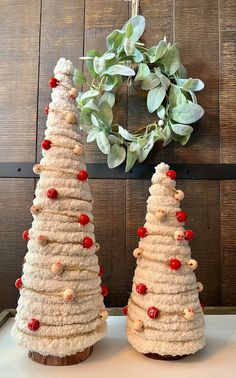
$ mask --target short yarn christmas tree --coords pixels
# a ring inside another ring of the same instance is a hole
[[[88,174],[86,168],[81,134],[78,125],[77,110],[75,104],[77,90],[73,86],[73,78],[74,68],[72,62],[61,57],[54,70],[55,77],[49,79],[49,84],[52,89],[52,102],[45,108],[45,112],[48,116],[47,121],[46,138],[41,142],[43,158],[34,167],[33,171],[41,176],[36,186],[35,197],[31,211],[34,218],[31,229],[23,232],[22,237],[28,241],[28,250],[23,268],[23,276],[16,281],[16,287],[21,290],[12,335],[15,341],[29,349],[29,356],[34,360],[41,363],[51,365],[66,365],[73,364],[83,361],[91,354],[93,345],[106,334],[106,320],[108,316],[103,303],[103,297],[109,292],[105,285],[101,285],[101,277],[103,270],[98,264],[98,258],[96,254],[100,246],[95,242],[93,210],[93,202],[88,181]]]
[[[197,261],[191,258],[191,250],[188,242],[194,237],[193,231],[184,229],[184,222],[187,217],[186,213],[180,209],[180,202],[184,197],[184,193],[180,190],[176,190],[176,172],[169,169],[168,165],[160,162],[152,178],[152,184],[149,190],[150,194],[147,203],[146,223],[136,231],[140,237],[139,247],[134,250],[134,255],[137,259],[137,265],[133,281],[132,293],[127,306],[124,310],[127,314],[127,336],[129,341],[136,350],[152,358],[161,359],[179,359],[204,347],[205,343],[204,330],[205,326],[203,310],[199,300],[199,292],[203,291],[203,286],[200,282],[196,282],[194,271],[197,267]]]

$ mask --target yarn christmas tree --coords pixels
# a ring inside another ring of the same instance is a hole
[[[61,57],[54,70],[55,77],[49,79],[49,84],[52,89],[52,102],[45,108],[45,112],[48,116],[47,121],[46,138],[42,142],[42,151],[43,157],[39,163],[34,166],[34,172],[40,174],[31,211],[34,218],[31,229],[23,232],[22,237],[28,241],[28,250],[23,268],[23,276],[16,281],[16,287],[20,289],[20,295],[12,335],[15,341],[29,349],[29,356],[34,360],[41,363],[55,365],[64,365],[77,363],[84,360],[91,354],[93,345],[105,335],[107,313],[104,307],[103,298],[108,292],[106,286],[101,284],[103,269],[99,267],[96,253],[99,249],[99,245],[95,241],[93,216],[92,212],[93,202],[89,186],[83,151],[82,137],[77,124],[77,110],[75,104],[77,91],[73,86],[73,78],[74,68],[71,62]]]
[[[156,172],[152,178],[152,184],[149,190],[150,194],[147,203],[147,212],[145,226],[139,228],[137,232],[140,237],[139,248],[134,249],[134,255],[137,259],[137,265],[133,281],[132,293],[127,306],[124,310],[127,314],[127,336],[129,341],[135,349],[151,358],[162,359],[178,359],[197,351],[205,346],[204,327],[204,317],[198,294],[203,290],[203,285],[197,281],[193,271],[197,268],[197,261],[191,258],[191,250],[188,242],[194,237],[193,231],[184,229],[184,222],[188,216],[180,208],[180,202],[184,197],[184,192],[175,189],[176,172],[169,169],[168,165],[161,163],[156,168]]]

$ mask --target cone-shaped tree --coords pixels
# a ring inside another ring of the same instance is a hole
[[[180,202],[184,196],[184,192],[175,189],[176,172],[169,169],[168,165],[161,163],[156,168],[156,172],[152,178],[152,184],[149,190],[150,194],[147,203],[147,212],[145,225],[137,230],[140,237],[139,248],[134,249],[134,255],[137,259],[137,265],[133,281],[132,293],[128,303],[127,332],[128,339],[134,348],[150,357],[164,359],[176,359],[188,354],[194,353],[205,345],[204,328],[204,315],[199,300],[199,293],[203,288],[202,284],[196,281],[194,270],[197,266],[197,261],[191,258],[191,252],[188,241],[193,238],[193,231],[184,229],[184,222],[187,214],[180,209]]]
[[[28,348],[30,352],[35,352],[32,358],[36,359],[35,355],[59,357],[57,361],[50,359],[42,363],[55,364],[65,364],[74,363],[86,358],[91,352],[93,344],[103,337],[106,331],[106,323],[107,313],[104,308],[103,295],[107,295],[107,288],[101,284],[101,271],[96,253],[100,247],[95,241],[93,216],[92,212],[93,204],[89,186],[83,151],[82,137],[79,131],[75,100],[77,92],[73,85],[73,76],[74,68],[71,62],[61,57],[54,70],[55,77],[49,79],[49,84],[52,89],[52,102],[45,108],[45,112],[48,116],[47,120],[46,137],[42,142],[42,149],[43,157],[39,163],[34,166],[34,172],[40,174],[31,211],[34,218],[31,229],[23,232],[23,238],[28,240],[28,251],[25,257],[22,277],[16,281],[16,286],[21,290],[12,335],[16,342]],[[77,355],[74,360],[61,360],[66,356]],[[85,354],[79,355],[83,350]]]

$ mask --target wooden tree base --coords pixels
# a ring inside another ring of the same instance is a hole
[[[37,352],[35,352],[29,351],[28,355],[30,359],[31,359],[36,362],[41,364],[55,366],[64,366],[77,364],[84,361],[85,360],[90,356],[93,350],[93,346],[90,346],[83,351],[72,355],[70,355],[63,357],[52,356],[50,355],[44,356]]]
[[[187,356],[188,355],[179,355],[175,356],[167,355],[163,355],[163,356],[156,353],[146,353],[148,354],[143,354],[147,357],[152,359],[161,360],[171,361],[172,360],[179,360]]]

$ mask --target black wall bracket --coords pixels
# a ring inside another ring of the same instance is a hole
[[[236,180],[236,164],[170,164],[170,168],[176,170],[178,179],[203,180]],[[87,163],[87,169],[89,174],[89,178],[96,179],[150,179],[154,171],[156,164],[142,163],[144,164],[136,164],[134,168],[129,173],[125,173],[123,165],[113,169],[109,169],[106,163]],[[0,178],[37,178],[38,176],[33,173],[32,168],[35,163],[33,162],[20,162],[16,163],[12,162],[8,162],[4,163],[0,163]]]

